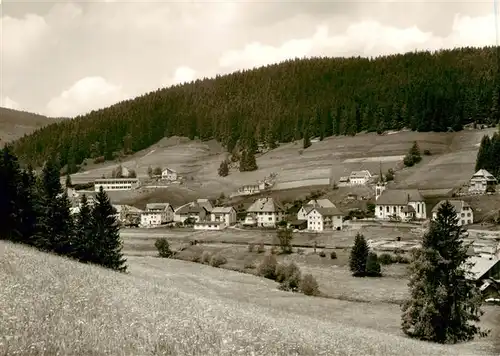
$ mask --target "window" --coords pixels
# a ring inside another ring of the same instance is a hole
[[[417,213],[420,213],[420,204],[417,204]]]
[[[461,220],[461,224],[464,225],[465,225],[465,220]]]
[[[467,217],[471,217],[471,213],[467,213]]]
[[[473,222],[471,220],[467,220],[467,224],[471,224]]]
[[[465,217],[465,213],[461,213],[461,217]]]
[[[398,208],[394,207],[393,206],[393,211],[395,214],[397,210],[396,209]]]
[[[383,210],[382,205],[381,207],[380,205],[379,209],[382,213]]]

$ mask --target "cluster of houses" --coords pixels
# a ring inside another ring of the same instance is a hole
[[[98,192],[102,186],[104,191],[116,191],[133,190],[138,188],[142,185],[140,179],[136,178],[128,177],[129,173],[128,169],[122,166],[122,173],[121,178],[102,178],[94,180],[94,188],[95,192]],[[162,169],[161,175],[153,176],[153,178],[158,179],[163,182],[167,183],[178,182],[180,178],[179,174],[175,170],[168,168]]]

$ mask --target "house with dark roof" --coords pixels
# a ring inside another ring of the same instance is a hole
[[[468,191],[471,194],[484,194],[490,191],[494,191],[497,184],[498,184],[497,180],[491,173],[484,169],[480,169],[472,176],[469,182]]]
[[[416,219],[427,219],[425,200],[418,190],[414,189],[409,190],[389,189],[387,190],[383,190],[381,194],[378,198],[375,203],[376,204],[375,215],[378,219],[389,220],[395,220],[410,221]]]
[[[341,230],[343,227],[343,218],[344,214],[336,207],[313,207],[311,211],[307,215],[307,229],[313,231],[319,232],[331,230]]]
[[[297,214],[297,220],[307,220],[307,214],[315,207],[331,208],[336,206],[328,199],[313,199],[308,202],[301,207]]]
[[[470,256],[467,261],[473,264],[468,270],[467,277],[470,280],[474,281],[479,288],[482,294],[485,298],[490,297],[500,297],[500,259],[498,255],[488,254],[489,255]]]
[[[473,211],[470,205],[466,202],[462,200],[448,200],[453,207],[456,213],[457,218],[459,219],[458,224],[461,226],[472,224],[474,220]],[[439,208],[447,201],[443,200],[436,204],[431,211],[432,215],[432,220],[436,219]]]
[[[249,225],[255,225],[263,227],[273,227],[285,218],[285,211],[284,207],[271,197],[266,198],[257,199],[247,210],[247,218],[249,218],[244,221]]]
[[[174,221],[183,222],[187,219],[191,219],[195,222],[205,221],[208,213],[207,209],[196,202],[194,202],[182,206],[177,209],[174,214]]]

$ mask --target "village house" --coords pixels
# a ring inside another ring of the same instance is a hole
[[[238,189],[238,195],[250,195],[257,194],[266,189],[266,185],[264,182],[260,182],[257,184],[250,184],[242,186]]]
[[[376,204],[375,215],[378,219],[389,220],[397,220],[410,221],[414,219],[425,219],[427,218],[425,201],[419,191],[414,189],[410,190],[399,190],[383,190],[381,194],[378,198],[375,203]]]
[[[309,213],[314,207],[331,208],[335,207],[335,205],[328,199],[318,199],[314,200],[311,200],[302,206],[300,210],[298,211],[297,215],[297,219],[300,220],[307,220],[307,216]]]
[[[113,206],[117,212],[116,216],[118,221],[123,225],[138,225],[141,217],[142,210],[135,207],[128,205],[118,204]]]
[[[94,180],[94,186],[95,192],[99,192],[101,186],[104,191],[111,191],[130,190],[138,188],[140,185],[139,179],[135,178],[103,178]]]
[[[343,227],[343,214],[340,210],[335,207],[313,207],[313,209],[308,213],[307,218],[307,229],[312,231],[319,232],[331,230],[341,230]]]
[[[265,227],[274,227],[278,223],[284,220],[285,214],[285,209],[272,198],[268,197],[269,198],[265,198],[257,199],[247,210],[247,217],[244,223],[248,225],[253,225],[254,223],[258,226]]]
[[[484,194],[490,192],[494,192],[497,184],[498,184],[497,179],[490,173],[484,169],[480,169],[472,176],[469,182],[468,191],[471,194]]]
[[[350,175],[349,176],[349,185],[353,186],[360,185],[366,185],[372,177],[371,173],[367,170],[362,170],[360,171],[352,171]]]
[[[200,222],[195,222],[194,227],[195,230],[214,230],[216,231],[225,229],[227,226],[225,222],[223,221],[198,221]]]
[[[152,203],[146,205],[146,209],[141,213],[141,226],[155,226],[168,223],[173,221],[174,215],[174,210],[172,206],[168,203]]]
[[[196,222],[205,221],[207,216],[209,213],[206,208],[202,206],[197,202],[193,202],[182,206],[177,209],[174,213],[174,221],[180,222],[184,222],[188,219],[194,220],[192,221]]]
[[[349,176],[341,176],[339,180],[337,185],[339,186],[337,187],[346,187],[350,186],[350,183]]]
[[[490,297],[500,297],[500,260],[498,252],[496,255],[494,254],[474,256],[469,256],[468,262],[473,264],[468,271],[467,278],[475,282],[478,287],[485,298]]]
[[[237,220],[237,214],[236,210],[232,207],[214,207],[211,211],[211,221],[214,222],[223,222],[227,225],[225,226],[230,226],[235,224]]]
[[[178,176],[177,172],[172,169],[168,168],[164,168],[166,169],[162,170],[161,177],[162,180],[173,181],[177,181],[178,177]]]
[[[473,217],[473,211],[469,204],[462,200],[448,200],[451,205],[453,205],[457,218],[459,219],[458,224],[461,226],[472,224],[474,220]],[[431,211],[432,215],[432,220],[436,219],[439,208],[447,201],[443,200],[436,204]]]

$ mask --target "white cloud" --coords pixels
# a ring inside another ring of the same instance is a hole
[[[372,20],[360,22],[350,25],[343,34],[331,34],[327,25],[318,26],[313,37],[289,40],[278,46],[265,45],[259,42],[253,42],[238,50],[229,50],[222,54],[219,60],[219,64],[225,71],[243,68],[249,68],[278,62],[288,59],[307,56],[347,56],[356,55],[375,56],[417,50],[436,50],[442,48],[452,48],[458,46],[483,46],[494,45],[496,40],[496,29],[493,15],[473,18],[456,15],[451,32],[447,37],[436,36],[429,32],[423,32],[417,27],[401,28],[386,26]]]
[[[183,83],[192,81],[195,77],[196,71],[189,67],[185,66],[181,66],[176,69],[174,75],[172,84],[181,84]]]
[[[18,103],[7,96],[8,97],[1,98],[0,107],[2,107],[10,109],[19,110],[20,108],[20,107],[19,103]]]
[[[47,32],[49,28],[44,18],[33,14],[28,14],[21,18],[16,18],[5,16],[1,17],[0,36],[2,39],[2,60],[7,62],[16,61],[27,59],[29,51],[33,51],[41,46],[43,37]]]
[[[87,77],[79,80],[68,89],[63,91],[58,97],[51,99],[47,105],[47,111],[50,116],[67,116],[71,117],[111,105],[129,97],[123,92],[122,87],[108,82],[104,78],[97,76],[92,77]]]

